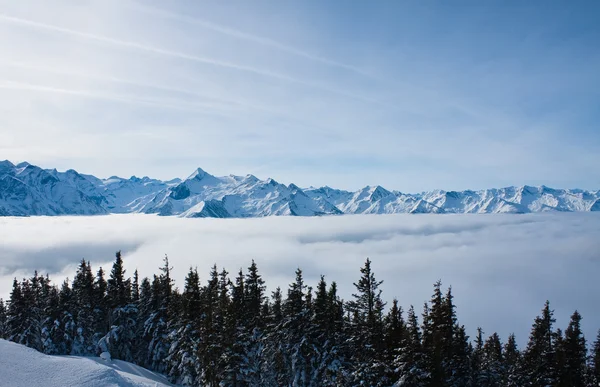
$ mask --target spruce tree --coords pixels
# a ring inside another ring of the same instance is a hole
[[[72,353],[75,355],[90,355],[95,354],[95,345],[94,341],[95,327],[95,321],[94,306],[96,293],[94,287],[94,278],[91,268],[90,263],[82,260],[78,268],[72,285],[74,316],[76,327],[76,336],[73,342],[73,348]]]
[[[503,348],[499,337],[497,333],[493,333],[486,341],[483,348],[483,354],[480,373],[479,374],[479,386],[484,387],[502,387],[507,385],[502,381],[505,374],[503,354]]]
[[[22,334],[25,329],[23,325],[27,306],[22,291],[21,284],[14,277],[13,285],[8,305],[6,323],[6,337],[11,341],[19,343],[23,343]]]
[[[201,365],[198,356],[200,341],[200,334],[199,330],[200,318],[203,312],[202,305],[199,276],[197,270],[190,268],[185,280],[184,290],[182,294],[182,312],[178,323],[171,332],[170,339],[169,354],[166,360],[168,364],[168,374],[170,378],[174,383],[187,386],[196,385],[199,381],[199,375],[201,371]]]
[[[600,329],[597,334],[596,339],[593,344],[590,355],[587,376],[588,386],[596,386],[600,385]]]
[[[59,294],[58,289],[54,286],[49,286],[49,278],[46,282],[44,301],[44,318],[42,324],[42,330],[43,352],[52,355],[66,354],[62,350],[61,346],[62,340],[62,330],[60,326],[61,320],[61,314]]]
[[[584,376],[587,372],[586,366],[587,354],[586,341],[580,326],[581,316],[576,310],[572,316],[559,350],[564,358],[562,367],[558,371],[559,376],[558,385],[561,386],[582,387],[586,385]]]
[[[94,342],[97,343],[101,338],[105,336],[109,329],[109,309],[107,297],[107,289],[108,285],[105,276],[104,270],[100,267],[97,272],[94,284],[94,319],[95,323],[94,332]]]
[[[509,387],[518,387],[522,385],[523,378],[520,376],[521,370],[520,371],[521,363],[521,354],[517,347],[515,334],[511,334],[503,348],[504,370],[504,374],[502,380],[502,385]]]
[[[354,283],[357,293],[352,294],[353,300],[347,303],[347,308],[351,315],[351,324],[352,360],[354,367],[352,374],[355,383],[361,383],[375,386],[388,383],[386,376],[388,372],[384,359],[383,310],[386,304],[382,301],[380,287],[383,281],[377,281],[371,267],[371,262],[368,258],[360,271],[362,275],[358,282]]]
[[[555,321],[552,310],[550,308],[548,300],[542,311],[542,315],[537,317],[533,324],[528,344],[523,355],[523,374],[526,383],[532,386],[539,387],[544,387],[554,385],[556,381],[555,358],[555,350],[553,341],[554,337],[554,333],[552,328]]]
[[[422,335],[418,320],[412,304],[407,314],[406,335],[399,348],[396,352],[396,356],[393,362],[397,379],[394,386],[401,387],[424,387],[429,386],[430,376],[426,368],[427,364],[422,343]]]
[[[110,276],[107,282],[107,300],[109,309],[111,312],[116,309],[126,306],[130,301],[131,297],[128,281],[125,277],[125,271],[120,250],[115,255],[115,260],[113,264]]]
[[[391,364],[395,359],[398,351],[401,350],[405,342],[407,334],[406,329],[406,325],[404,321],[402,307],[398,305],[398,301],[394,298],[390,309],[385,319],[385,350],[383,359],[387,364]],[[391,368],[387,378],[395,382],[398,378],[396,373]]]
[[[6,325],[7,319],[7,311],[5,306],[4,301],[1,297],[0,300],[0,339],[6,339],[7,335],[7,329]]]

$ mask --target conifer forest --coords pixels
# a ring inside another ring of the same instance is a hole
[[[340,299],[335,281],[328,283],[323,276],[313,287],[305,283],[301,269],[296,270],[295,281],[285,289],[278,288],[269,292],[255,262],[233,275],[215,265],[203,282],[197,270],[191,267],[181,290],[175,287],[168,258],[152,278],[139,278],[138,273],[125,273],[121,253],[117,252],[110,273],[93,269],[89,261],[81,260],[74,279],[55,286],[49,277],[36,273],[30,278],[14,281],[9,300],[0,301],[0,337],[52,355],[96,356],[108,353],[112,358],[128,361],[168,376],[173,384],[188,386],[397,386],[422,387],[503,386],[569,387],[598,386],[600,382],[600,335],[592,343],[585,340],[580,325],[582,316],[574,310],[567,328],[556,327],[550,303],[546,302],[532,324],[525,348],[518,348],[515,336],[502,337],[478,327],[476,337],[470,337],[458,318],[451,288],[444,289],[441,282],[434,283],[431,298],[421,307],[401,307],[396,299],[387,305],[382,299],[382,281],[378,281],[368,258],[357,273],[354,292],[348,301]]]

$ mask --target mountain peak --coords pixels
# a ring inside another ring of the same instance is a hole
[[[198,167],[187,179],[188,180],[193,180],[193,179],[197,180],[201,180],[205,178],[206,177],[212,177],[212,175],[211,175],[202,169],[203,168]]]
[[[0,161],[0,167],[11,168],[15,167],[13,166],[15,165],[11,162],[7,160],[3,160],[5,161]]]

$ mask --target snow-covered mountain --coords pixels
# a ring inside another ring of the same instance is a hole
[[[0,216],[61,215],[91,215],[115,213],[147,213],[168,216],[226,218],[277,216],[313,216],[347,214],[438,213],[522,213],[552,211],[600,211],[600,191],[569,190],[527,186],[462,192],[438,190],[414,194],[386,190],[380,186],[368,186],[355,192],[340,190],[328,187],[302,189],[294,184],[286,185],[271,179],[262,180],[252,175],[216,177],[199,168],[185,180],[162,181],[146,177],[125,179],[115,176],[103,179],[69,170],[65,172],[45,169],[26,163],[16,165],[3,160],[0,164]]]
[[[118,360],[104,360],[94,357],[60,356],[52,356],[46,355],[21,345],[0,339],[0,386],[24,387],[37,386],[53,387],[58,386],[79,386],[83,387],[92,386],[152,387],[161,386],[171,386],[164,376],[155,373],[133,364]]]

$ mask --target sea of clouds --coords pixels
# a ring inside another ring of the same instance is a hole
[[[165,254],[169,256],[177,286],[182,289],[185,275],[191,266],[197,267],[204,281],[213,263],[228,269],[232,279],[240,268],[247,268],[253,258],[267,282],[269,294],[277,285],[285,290],[294,277],[295,268],[302,268],[307,284],[315,286],[322,273],[328,281],[337,280],[342,298],[350,298],[364,260],[370,256],[376,277],[383,281],[383,296],[389,303],[395,296],[405,308],[412,304],[420,311],[424,302],[430,299],[434,282],[441,278],[444,286],[452,286],[460,322],[466,325],[471,336],[480,325],[488,335],[497,330],[504,340],[513,331],[521,345],[525,343],[533,320],[548,299],[556,313],[557,325],[564,329],[572,312],[576,309],[582,313],[584,332],[592,340],[600,326],[600,294],[598,287],[600,272],[600,213],[543,213],[520,215],[360,215],[305,218],[291,217],[273,217],[254,219],[185,219],[147,215],[118,215],[87,217],[56,217],[0,218],[0,297],[8,298],[14,277],[28,277],[36,270],[48,274],[57,282],[72,276],[81,258],[91,260],[94,271],[102,265],[108,272],[116,250],[122,250],[128,275],[137,268],[143,277],[157,273]]]

